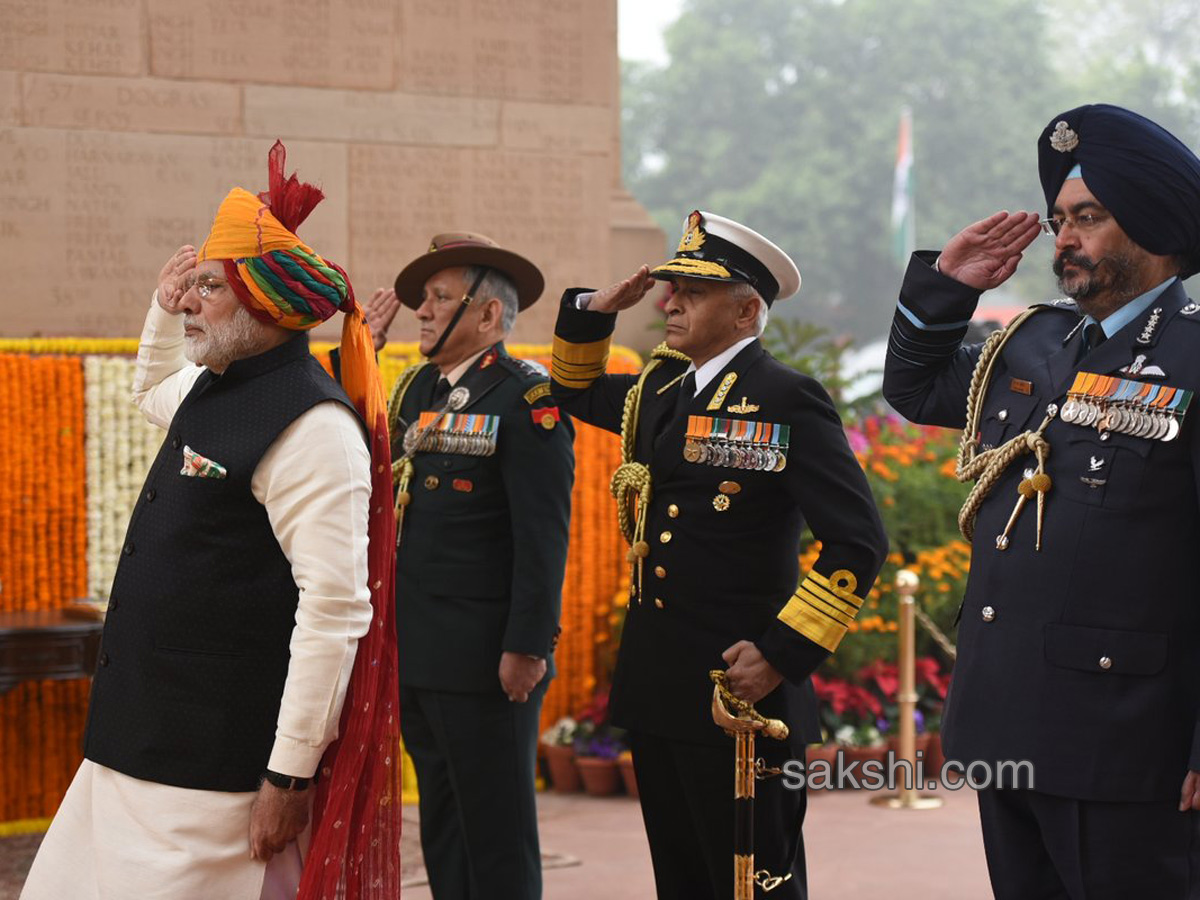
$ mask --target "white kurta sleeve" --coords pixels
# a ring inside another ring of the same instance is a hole
[[[291,658],[268,769],[295,777],[312,777],[327,746],[335,737],[359,638],[367,633],[372,617],[368,580],[368,519],[371,488],[370,456],[358,419],[340,403],[323,402],[306,412],[281,433],[259,462],[251,481],[252,494],[264,505],[278,543],[290,563],[299,594],[295,628],[290,641]]]
[[[132,388],[132,400],[148,421],[164,429],[168,428],[175,412],[204,370],[187,359],[184,353],[185,342],[183,314],[170,315],[158,303],[155,291],[139,342],[136,371]]]

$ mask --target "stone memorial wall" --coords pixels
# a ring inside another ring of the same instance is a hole
[[[136,336],[161,262],[181,243],[202,241],[217,205],[231,185],[265,189],[266,153],[277,137],[287,144],[289,168],[322,185],[328,197],[300,230],[304,240],[347,268],[361,300],[393,277],[440,230],[479,230],[539,263],[548,279],[544,300],[519,319],[514,339],[531,343],[550,339],[558,294],[567,286],[603,284],[663,255],[668,241],[620,185],[616,0],[190,0],[0,0],[0,336]],[[650,304],[621,319],[617,340],[643,349],[657,342]],[[391,335],[396,341],[415,338],[411,315],[403,311]],[[317,336],[335,337],[338,329],[326,324]]]

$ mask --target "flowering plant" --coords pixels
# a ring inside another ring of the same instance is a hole
[[[616,760],[627,747],[625,732],[611,725],[608,721],[608,689],[604,688],[597,692],[592,701],[579,713],[573,743],[577,756]]]
[[[921,657],[914,661],[917,702],[914,716],[919,734],[940,722],[940,717],[949,684],[949,675],[941,673],[938,661],[931,657]],[[898,721],[900,709],[898,700],[899,682],[899,673],[897,665],[877,659],[857,673],[857,681],[878,698],[882,711],[876,721],[876,726],[884,733],[892,730],[892,724]]]
[[[576,720],[568,716],[563,716],[541,735],[541,741],[546,744],[554,746],[572,746],[578,727]]]

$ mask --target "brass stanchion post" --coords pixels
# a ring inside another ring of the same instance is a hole
[[[917,775],[915,715],[917,698],[915,686],[915,595],[920,581],[913,571],[905,569],[898,571],[895,584],[899,600],[899,683],[898,694],[899,716],[899,752],[896,761],[908,761],[912,775],[911,783],[901,775],[898,794],[880,796],[870,799],[872,804],[895,809],[928,809],[940,807],[944,801],[940,797],[918,794],[922,785],[918,782]]]

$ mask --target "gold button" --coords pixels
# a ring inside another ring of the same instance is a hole
[[[424,485],[427,490],[433,490],[437,488],[440,482],[438,477],[435,475],[428,475],[424,481]]]
[[[657,577],[661,578],[665,578],[667,573],[664,567],[660,565],[655,567],[655,573]]]
[[[669,543],[672,538],[672,533],[669,531],[663,531],[660,535],[660,542],[664,544]]]
[[[674,518],[678,517],[679,513],[679,509],[677,505],[673,504],[670,504],[667,511],[670,518]]]
[[[657,608],[662,609],[664,608],[664,604],[662,600],[658,598],[655,598],[655,604]]]

